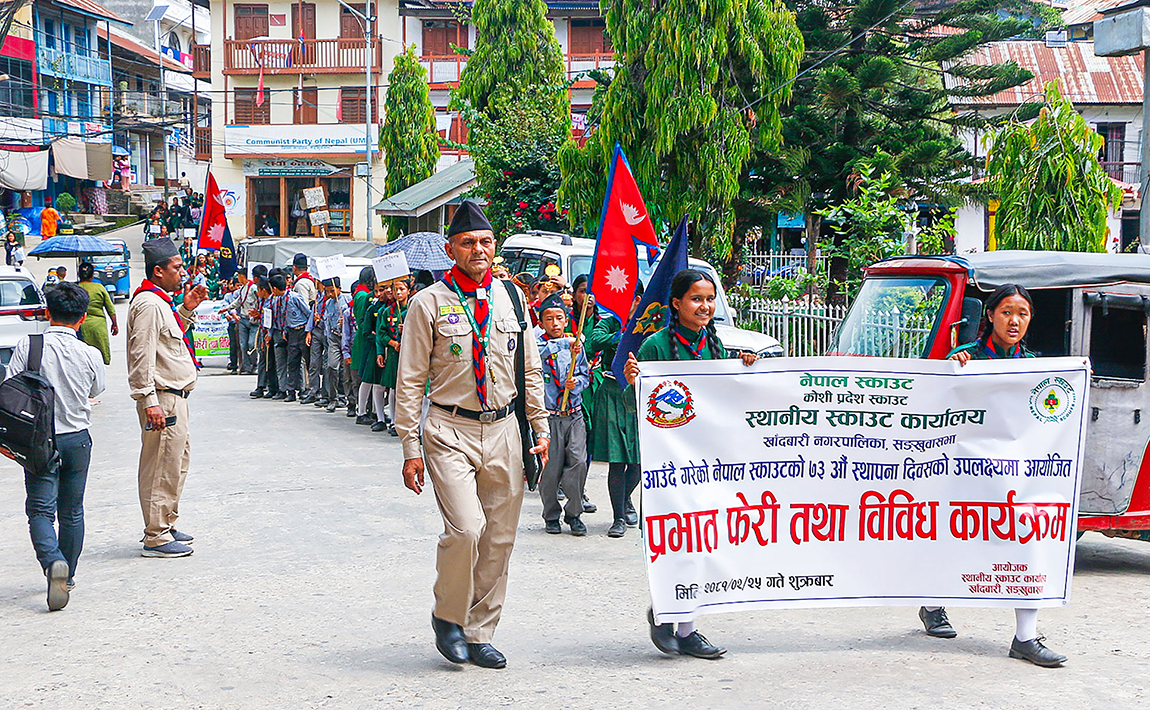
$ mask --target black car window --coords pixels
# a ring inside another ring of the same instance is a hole
[[[40,296],[34,284],[24,279],[2,279],[0,283],[0,307],[13,307],[35,305],[41,305]]]

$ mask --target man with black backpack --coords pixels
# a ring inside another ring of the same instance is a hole
[[[91,454],[92,443],[89,433],[91,409],[89,398],[99,395],[105,389],[105,367],[100,351],[78,339],[77,331],[84,320],[89,304],[88,293],[75,283],[63,282],[45,292],[50,325],[43,335],[26,336],[17,343],[5,375],[14,381],[24,373],[38,375],[50,385],[54,395],[52,406],[57,457],[43,471],[38,464],[25,464],[26,510],[32,542],[38,559],[48,579],[47,603],[50,611],[62,609],[67,604],[83,542],[84,524],[83,500]],[[59,531],[54,526],[58,517]]]

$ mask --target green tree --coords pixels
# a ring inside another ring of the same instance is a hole
[[[387,173],[385,186],[388,196],[393,195],[431,176],[440,157],[434,112],[429,96],[426,73],[412,47],[395,56],[393,69],[389,75],[385,107],[385,115],[380,135],[379,147],[383,155]],[[389,240],[399,236],[407,218],[387,217]]]
[[[468,150],[475,162],[480,193],[488,200],[487,214],[497,234],[540,227],[553,228],[557,217],[556,198],[560,178],[557,160],[558,147],[570,136],[570,108],[565,64],[552,22],[546,18],[547,6],[543,0],[476,0],[470,13],[478,36],[451,102],[453,107],[460,111],[469,128]]]
[[[1015,118],[987,138],[987,173],[992,193],[1000,200],[996,220],[996,238],[1000,248],[1013,249],[1104,252],[1109,235],[1107,220],[1109,211],[1119,209],[1122,191],[1101,167],[1098,158],[1104,140],[1088,125],[1069,100],[1062,96],[1055,81],[1044,86],[1044,94],[1036,120],[1027,123]]]
[[[623,0],[603,0],[607,29],[616,53],[616,69],[592,114],[599,124],[582,148],[569,141],[559,153],[563,177],[560,202],[570,209],[570,221],[592,232],[598,223],[608,169],[616,142],[623,147],[656,225],[667,227],[689,212],[705,252],[730,268],[735,254],[733,209],[752,153],[779,148],[781,104],[791,95],[789,86],[803,53],[803,42],[791,14],[779,0],[721,0],[711,3],[656,0],[640,3]]]

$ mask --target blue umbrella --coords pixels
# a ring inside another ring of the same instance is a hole
[[[415,232],[383,245],[377,246],[377,256],[403,250],[409,269],[414,270],[444,271],[451,268],[454,263],[446,254],[445,247],[446,241],[443,236],[435,232]]]
[[[112,154],[115,156],[129,156],[129,151],[123,147],[116,145],[112,145]]]
[[[77,234],[55,236],[43,241],[29,252],[28,255],[43,258],[78,258],[91,255],[117,255],[122,253],[122,249],[97,236]]]

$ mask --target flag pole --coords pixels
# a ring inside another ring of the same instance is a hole
[[[589,295],[585,293],[580,314],[578,329],[574,335],[572,345],[572,354],[571,361],[566,381],[563,383],[564,387],[563,395],[560,407],[560,412],[566,412],[570,391],[566,386],[566,382],[572,380],[576,366],[577,356],[574,352],[574,342],[583,340],[583,329],[585,324],[589,299]]]

